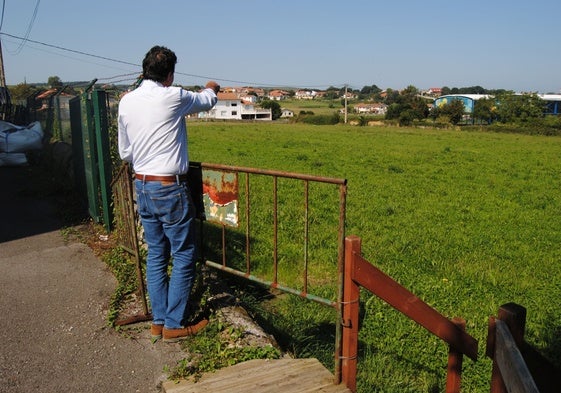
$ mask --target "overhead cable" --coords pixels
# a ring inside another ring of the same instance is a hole
[[[27,42],[33,26],[37,15],[40,2],[40,0],[37,0],[37,2],[31,19],[26,31],[25,36],[20,43],[20,44],[16,49],[14,53],[15,54],[19,54],[25,45],[26,41]]]
[[[142,65],[121,60],[93,54],[82,51],[67,48],[60,46],[16,36],[11,34],[0,31],[0,35],[26,41],[32,43],[68,52],[112,62],[123,64],[136,67],[142,70]],[[194,78],[224,82],[234,83],[242,85],[251,86],[273,87],[280,88],[304,87],[311,88],[320,88],[327,85],[306,86],[298,84],[283,84],[263,83],[228,79],[202,75],[199,75],[181,72],[176,70],[175,74]],[[108,80],[112,78],[104,78]]]

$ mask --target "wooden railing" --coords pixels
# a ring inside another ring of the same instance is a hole
[[[342,380],[354,393],[356,389],[356,381],[358,349],[359,304],[360,286],[365,288],[420,325],[447,343],[449,347],[446,393],[460,392],[462,364],[464,354],[477,361],[478,342],[471,336],[465,332],[465,323],[462,319],[456,318],[451,321],[440,314],[417,297],[367,261],[361,257],[361,238],[354,236],[350,236],[345,238],[345,272],[343,302]]]
[[[561,392],[561,372],[524,340],[524,335],[526,319],[526,308],[511,302],[500,307],[497,317],[491,317],[489,321],[486,355],[493,360],[493,369],[491,379],[491,393],[504,393],[508,392],[525,393],[541,392],[546,393]]]

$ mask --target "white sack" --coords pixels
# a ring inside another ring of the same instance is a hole
[[[0,121],[0,152],[13,153],[24,153],[30,150],[38,150],[42,148],[43,131],[41,125],[38,121],[31,123],[27,126],[18,126],[8,122]]]
[[[3,166],[19,166],[26,165],[28,161],[25,153],[6,153],[0,152],[0,167]]]

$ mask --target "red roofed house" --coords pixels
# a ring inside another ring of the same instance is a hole
[[[286,99],[289,95],[289,93],[285,91],[281,90],[273,90],[269,92],[269,96],[268,94],[269,99],[278,101]]]

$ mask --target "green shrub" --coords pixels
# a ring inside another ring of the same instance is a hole
[[[331,125],[338,124],[340,120],[340,115],[336,112],[330,115],[308,115],[299,117],[298,121],[306,124],[321,125]]]

